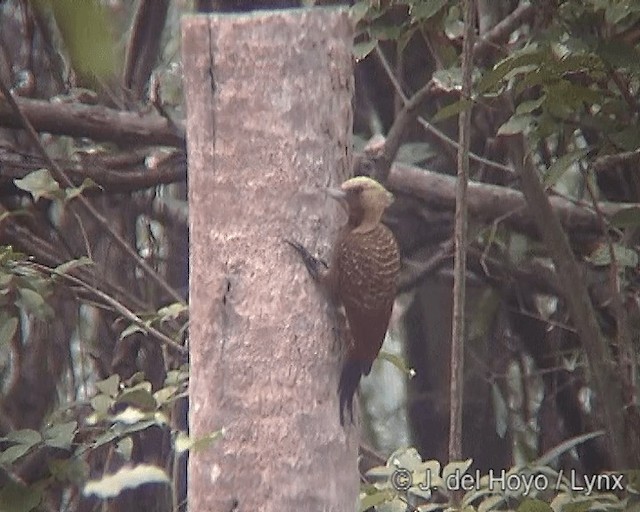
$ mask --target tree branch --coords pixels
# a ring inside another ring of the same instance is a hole
[[[474,58],[482,59],[489,50],[505,42],[513,31],[532,18],[535,14],[534,5],[527,3],[519,6],[510,14],[497,24],[482,37],[476,40],[473,49]]]
[[[537,171],[529,155],[522,136],[513,136],[508,142],[511,158],[521,177],[521,186],[528,203],[538,230],[545,243],[554,263],[558,277],[564,291],[564,298],[585,351],[593,379],[594,388],[602,414],[600,415],[608,434],[608,442],[612,455],[612,462],[615,468],[628,468],[628,454],[623,447],[625,438],[622,395],[619,381],[611,354],[597,321],[597,314],[591,300],[582,274],[572,252],[568,239],[539,179]]]
[[[123,83],[124,87],[133,91],[137,98],[141,98],[147,85],[150,76],[157,59],[162,32],[165,24],[169,5],[169,0],[140,0],[131,31],[125,59],[125,68],[123,76]]]
[[[472,216],[486,220],[491,220],[505,216],[505,222],[516,229],[528,233],[535,232],[535,224],[524,195],[519,191],[500,186],[470,181],[468,189],[468,204],[469,212]],[[387,183],[391,190],[408,194],[423,200],[435,209],[441,208],[453,210],[455,206],[455,187],[456,179],[452,176],[437,173],[406,164],[394,163],[391,169]],[[564,227],[575,232],[601,234],[597,215],[588,203],[575,203],[559,196],[554,196],[549,198],[552,209]],[[626,208],[640,206],[636,203],[618,203],[602,202],[598,205],[606,215],[610,216]]]
[[[637,165],[640,161],[640,149],[632,151],[619,153],[618,154],[606,155],[596,158],[591,165],[592,169],[596,172],[601,172],[609,170],[618,165]]]
[[[94,140],[112,142],[130,147],[136,145],[150,145],[171,146],[183,149],[186,147],[184,127],[173,123],[155,112],[144,113],[123,111],[101,106],[88,105],[76,102],[60,103],[16,97],[15,101],[23,115],[28,119],[37,132],[46,132],[56,135],[90,138]],[[23,122],[5,95],[0,95],[0,127],[23,129]]]
[[[185,181],[187,176],[186,161],[186,155],[179,151],[165,155],[164,159],[156,158],[154,163],[148,163],[155,158],[151,151],[147,150],[142,155],[129,155],[121,156],[126,162],[119,162],[117,156],[109,155],[80,154],[80,161],[55,159],[56,163],[64,170],[76,186],[80,186],[84,179],[89,178],[96,182],[106,193],[116,193],[129,192],[154,187],[159,185]],[[0,163],[2,167],[2,179],[9,179],[23,178],[30,173],[48,165],[40,156],[29,154],[21,154],[0,149]],[[130,168],[123,168],[123,163]],[[91,190],[87,190],[87,194],[91,194]]]
[[[450,393],[450,411],[448,452],[449,460],[462,460],[462,431],[464,368],[464,352],[466,333],[465,322],[467,240],[468,222],[467,194],[469,175],[469,153],[471,137],[471,118],[472,104],[470,103],[459,115],[459,143],[457,163],[456,199],[454,234],[454,272],[452,330],[450,366],[451,364]],[[462,59],[462,96],[465,100],[471,97],[473,60],[473,46],[476,8],[474,0],[464,0],[464,29]],[[455,493],[453,498],[459,502],[462,495]]]

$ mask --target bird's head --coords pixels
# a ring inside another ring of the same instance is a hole
[[[392,194],[388,191],[379,183],[370,177],[360,176],[348,180],[343,183],[339,190],[331,189],[328,190],[329,195],[344,202],[348,211],[349,217],[349,224],[355,228],[369,229],[374,227],[379,222],[386,208],[391,205],[394,199]]]

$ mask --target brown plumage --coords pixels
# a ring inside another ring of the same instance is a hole
[[[338,389],[340,401],[340,421],[344,426],[344,414],[347,409],[353,422],[353,399],[362,375],[368,375],[382,345],[391,315],[400,267],[400,257],[397,243],[393,234],[381,221],[382,214],[393,200],[392,194],[376,181],[366,177],[356,177],[343,183],[340,190],[329,192],[332,196],[345,201],[349,219],[335,242],[331,266],[327,269],[320,268],[319,261],[314,258],[299,244],[289,242],[302,256],[311,275],[325,286],[344,307],[352,339],[345,356]]]

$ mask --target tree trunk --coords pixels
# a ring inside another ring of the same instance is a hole
[[[224,427],[226,435],[212,446],[192,453],[189,464],[189,510],[206,511],[353,510],[358,492],[356,431],[344,430],[339,426],[337,395],[338,356],[332,349],[333,336],[327,303],[284,238],[293,238],[312,248],[319,241],[323,249],[337,229],[338,207],[321,192],[322,187],[343,181],[351,165],[352,30],[346,10],[307,9],[234,15],[190,16],[183,20],[183,58],[188,118],[190,229],[190,422],[191,436],[197,438]]]

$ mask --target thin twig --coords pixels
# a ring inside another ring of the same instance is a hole
[[[451,358],[450,407],[449,437],[448,454],[451,461],[462,460],[462,423],[463,401],[465,327],[466,271],[468,222],[467,215],[467,189],[469,177],[469,158],[471,119],[471,104],[459,115],[459,141],[457,173],[456,202],[454,236],[455,245],[454,254],[453,314],[452,323]],[[475,5],[474,0],[464,0],[464,37],[462,55],[462,98],[471,98],[472,81]],[[460,500],[462,495],[454,494],[454,500]]]
[[[410,101],[399,82],[395,76],[388,61],[377,45],[375,51],[391,83],[399,96],[405,104]],[[417,121],[425,130],[444,142],[459,150],[460,146],[456,141],[452,139],[432,125],[421,116],[417,116]],[[507,166],[480,156],[470,151],[468,156],[473,160],[477,162],[502,171],[512,175],[514,170]]]
[[[474,44],[473,53],[475,58],[482,58],[483,54],[490,48],[496,47],[500,43],[508,38],[510,34],[524,22],[530,19],[535,13],[535,9],[532,3],[524,3],[518,7],[490,30],[484,34],[481,38],[478,38]]]
[[[67,273],[59,272],[52,268],[33,262],[24,263],[35,269],[64,279],[90,292],[110,306],[124,317],[165,344],[169,347],[177,351],[181,354],[186,354],[187,349],[154,327],[146,324],[143,320],[125,306],[107,294],[76,277]]]
[[[607,244],[610,261],[609,270],[611,300],[616,321],[616,337],[618,348],[618,358],[624,386],[623,391],[627,393],[627,399],[630,403],[624,405],[635,404],[637,400],[636,383],[636,372],[634,351],[631,343],[626,311],[621,295],[620,274],[620,266],[614,248],[614,244],[610,234],[607,221],[598,203],[596,193],[588,176],[584,176],[584,182],[595,211],[604,237]]]

